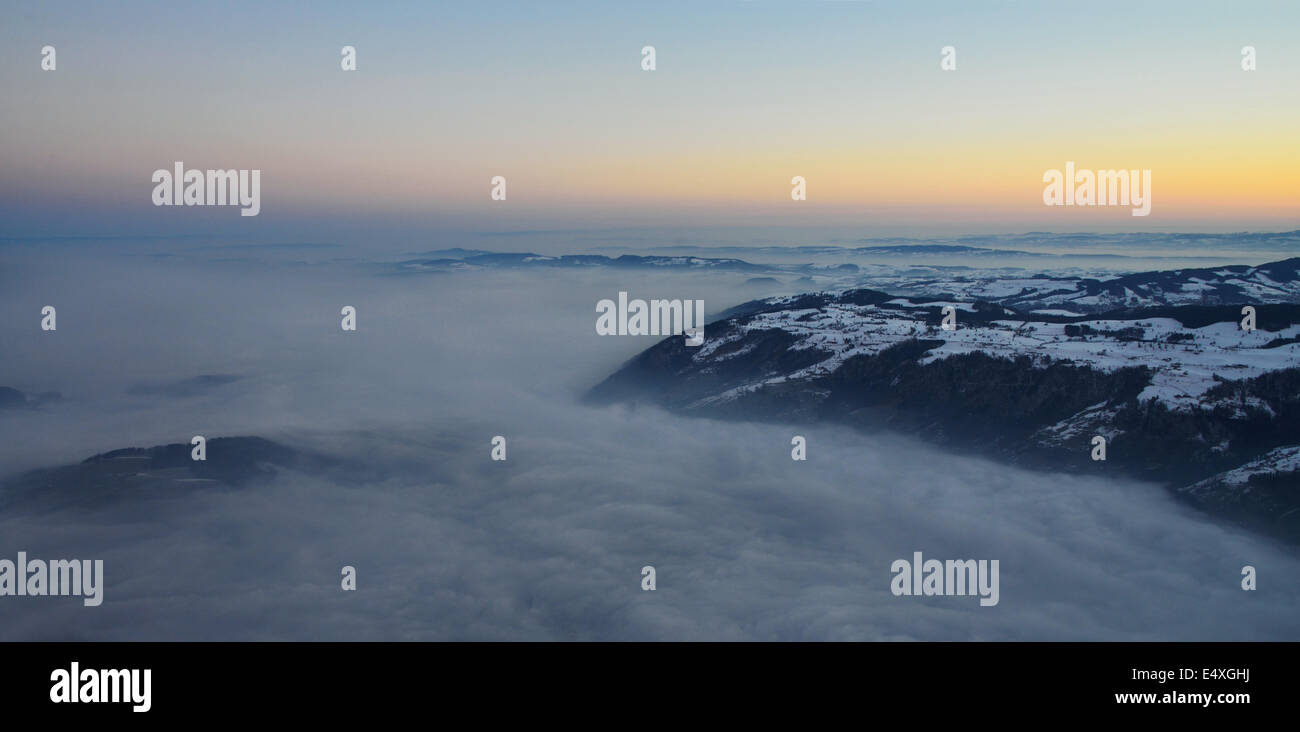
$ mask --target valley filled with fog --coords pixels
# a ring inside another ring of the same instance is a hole
[[[348,463],[278,469],[272,477],[235,487],[177,482],[173,494],[114,495],[112,501],[12,503],[0,492],[0,554],[104,559],[104,604],[87,608],[71,597],[0,600],[0,640],[508,640],[1300,640],[1300,561],[1293,548],[1206,517],[1145,482],[1021,470],[906,437],[823,425],[728,422],[688,418],[645,407],[586,405],[581,395],[659,338],[596,335],[596,302],[624,290],[634,297],[703,299],[708,316],[768,293],[743,274],[591,268],[411,274],[348,252],[263,255],[253,248],[177,258],[135,249],[103,255],[90,245],[53,257],[11,248],[0,261],[0,386],[62,397],[35,408],[0,410],[0,482],[34,469],[70,464],[109,450],[251,435]],[[898,597],[890,593],[890,563],[918,551],[930,557],[1000,560],[1000,603],[982,608],[975,597]],[[794,434],[808,437],[807,462],[789,459]],[[340,567],[357,568],[357,592],[340,591]],[[41,307],[57,306],[57,331],[39,329]],[[1241,591],[1242,566],[1257,568],[1258,591]],[[356,307],[357,331],[340,330],[342,307]],[[491,439],[506,437],[508,460],[490,460]],[[657,590],[642,592],[640,569],[657,568]]]

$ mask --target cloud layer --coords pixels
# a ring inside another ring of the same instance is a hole
[[[0,461],[4,473],[78,460],[105,449],[249,433],[346,458],[364,470],[293,472],[238,490],[179,489],[174,495],[90,507],[31,509],[0,515],[0,554],[104,559],[106,599],[98,609],[60,598],[0,598],[0,639],[550,639],[1297,640],[1300,563],[1289,549],[1204,518],[1148,484],[1021,471],[907,439],[808,425],[755,425],[684,419],[653,410],[581,407],[575,397],[652,340],[595,336],[595,302],[620,290],[658,297],[704,298],[711,315],[743,298],[741,280],[603,272],[489,273],[468,278],[377,276],[361,261],[305,265],[239,260],[204,264],[86,258],[52,268],[36,259],[10,258],[1,274],[4,310],[32,316],[0,320],[6,357],[0,383],[29,391],[61,390],[65,402],[42,410],[0,414]],[[916,551],[930,558],[999,559],[1001,603],[986,609],[973,597],[893,597],[889,564]],[[37,315],[45,303],[59,306],[59,331],[41,333]],[[357,306],[359,330],[345,334],[337,326],[342,305]],[[1259,590],[1242,592],[1239,573],[1246,563],[1258,568]],[[808,462],[790,461],[791,435],[808,437]],[[357,567],[359,591],[340,591],[340,567]],[[492,435],[508,437],[508,461],[489,460]],[[657,567],[658,590],[640,590],[641,566]]]

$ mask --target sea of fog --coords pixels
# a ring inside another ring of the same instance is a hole
[[[85,608],[78,599],[0,597],[0,639],[172,640],[523,639],[642,640],[1300,640],[1300,560],[1291,548],[1205,518],[1151,484],[1019,470],[906,438],[811,425],[721,423],[640,408],[584,406],[580,395],[656,339],[595,335],[595,303],[622,290],[647,297],[703,298],[710,315],[754,296],[740,276],[559,270],[403,276],[354,256],[264,257],[252,249],[194,258],[64,247],[56,258],[31,249],[0,251],[0,384],[31,393],[59,391],[63,401],[41,409],[0,411],[0,476],[69,463],[115,448],[189,442],[191,436],[255,435],[373,466],[369,473],[289,472],[232,491],[182,485],[172,496],[0,513],[0,556],[103,559],[107,579],[102,606]],[[897,597],[890,593],[890,563],[919,551],[927,558],[1000,560],[1000,601],[982,608],[975,597]],[[789,459],[793,434],[808,437],[808,461]],[[40,310],[57,306],[57,332],[39,330]],[[357,308],[357,332],[340,330],[340,308]],[[340,568],[356,567],[358,591],[340,590]],[[491,438],[507,437],[508,460],[490,460]],[[1258,590],[1240,589],[1242,565],[1257,568]],[[657,568],[657,590],[641,590],[641,567]]]

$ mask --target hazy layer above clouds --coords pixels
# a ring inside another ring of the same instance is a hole
[[[1185,510],[1154,485],[1020,471],[901,438],[870,436],[814,425],[750,425],[683,419],[655,411],[581,407],[576,397],[655,339],[595,335],[596,302],[625,289],[633,297],[703,298],[710,316],[749,297],[742,277],[571,271],[387,277],[363,261],[268,262],[247,251],[204,262],[98,256],[84,250],[53,262],[19,253],[0,259],[0,384],[31,393],[60,390],[65,400],[39,410],[0,411],[0,474],[72,462],[109,449],[189,441],[190,436],[256,435],[372,466],[372,471],[295,471],[237,490],[178,489],[174,496],[75,508],[36,507],[0,514],[0,557],[104,559],[107,583],[102,607],[90,608],[71,598],[0,598],[0,639],[884,639],[1297,640],[1300,562],[1289,550]],[[1000,559],[1000,603],[981,608],[976,597],[893,597],[889,564],[917,551],[929,558]],[[38,317],[44,304],[58,307],[58,331],[41,332]],[[358,332],[341,332],[339,310],[346,304],[358,309]],[[808,462],[790,461],[791,435],[808,436]],[[1242,592],[1239,573],[1246,563],[1258,568],[1259,590]],[[340,567],[357,567],[358,592],[340,591]],[[508,438],[508,461],[488,459],[494,434]],[[640,590],[643,565],[657,567],[657,591]]]

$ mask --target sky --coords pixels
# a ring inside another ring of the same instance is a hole
[[[0,239],[214,235],[236,240],[418,241],[448,232],[757,226],[858,229],[868,236],[1030,231],[1273,231],[1300,228],[1300,84],[1300,6],[1293,2],[1058,2],[348,3],[225,2],[220,4],[7,2],[0,6],[0,127]],[[233,208],[153,207],[151,173],[181,160],[190,167],[262,170],[262,213],[241,218]],[[1127,207],[1049,207],[1042,204],[1043,173],[1071,161],[1079,168],[1152,170],[1152,214],[1134,218]],[[339,68],[343,45],[357,48],[357,71]],[[490,200],[491,178],[507,178],[507,201]],[[57,70],[41,70],[41,47],[56,47]],[[807,201],[790,200],[793,176],[807,180]],[[1241,70],[1241,47],[1257,50],[1257,70]],[[956,70],[940,69],[942,47],[956,48]],[[655,46],[656,70],[641,70],[642,47]]]

